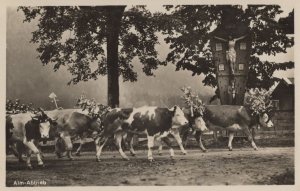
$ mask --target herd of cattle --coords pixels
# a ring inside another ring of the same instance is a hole
[[[96,148],[96,160],[100,161],[101,152],[108,139],[112,137],[115,139],[117,148],[123,159],[129,159],[123,150],[122,143],[129,147],[131,155],[136,155],[133,146],[133,135],[146,134],[148,142],[148,160],[153,162],[153,157],[152,150],[154,146],[154,141],[163,142],[169,147],[170,157],[174,156],[173,146],[169,138],[174,137],[183,153],[187,154],[182,143],[182,139],[186,139],[188,132],[192,131],[202,151],[206,151],[202,143],[201,137],[203,132],[210,130],[214,131],[221,130],[227,130],[229,134],[228,148],[232,151],[232,142],[235,132],[240,131],[244,132],[247,136],[253,148],[257,151],[257,147],[249,130],[258,125],[265,127],[272,127],[273,125],[267,113],[256,116],[251,115],[249,109],[243,106],[225,105],[206,105],[204,113],[192,108],[181,108],[177,106],[170,108],[163,108],[146,106],[137,108],[119,108],[109,109],[101,115],[95,118],[88,115],[88,112],[81,109],[58,109],[50,111],[44,111],[41,109],[35,114],[29,112],[6,116],[6,133],[7,145],[19,159],[19,161],[23,161],[22,155],[26,153],[26,165],[30,168],[32,168],[30,157],[32,153],[37,155],[38,166],[44,166],[39,144],[42,141],[55,140],[55,150],[58,157],[61,157],[62,153],[66,152],[68,157],[72,160],[73,139],[79,137],[81,141],[76,153],[79,154],[84,138],[93,138]],[[186,134],[182,137],[179,135]]]

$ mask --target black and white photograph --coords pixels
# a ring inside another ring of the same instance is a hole
[[[292,191],[296,189],[296,178],[295,87],[295,62],[294,55],[295,43],[294,14],[296,6],[293,1],[269,2],[265,4],[255,4],[245,1],[240,3],[208,4],[181,1],[153,3],[101,4],[100,0],[98,4],[64,4],[60,5],[40,4],[14,4],[5,6],[5,41],[4,48],[5,62],[3,70],[5,83],[3,103],[3,133],[5,137],[3,144],[4,187],[48,187],[57,189],[67,187],[106,186],[150,186],[157,188],[164,186],[195,186],[200,190],[204,186],[242,186],[266,186],[265,189],[270,190],[268,186],[289,185]]]

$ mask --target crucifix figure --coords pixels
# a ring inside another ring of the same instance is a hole
[[[218,37],[215,36],[215,38],[224,42],[228,42],[228,50],[226,52],[226,59],[229,64],[230,68],[231,74],[234,75],[234,68],[236,61],[236,52],[234,48],[235,47],[235,43],[239,40],[240,40],[246,37],[246,35],[242,36],[238,38],[234,38],[230,35],[229,34],[228,40]]]

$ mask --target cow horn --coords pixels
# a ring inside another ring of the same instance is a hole
[[[176,111],[177,107],[175,104],[174,109],[174,113]]]
[[[53,119],[49,117],[48,116],[49,121],[54,122],[55,122],[59,119],[58,118],[57,116],[55,119]]]
[[[38,120],[36,117],[38,116],[31,116],[30,114],[31,119],[34,120]]]

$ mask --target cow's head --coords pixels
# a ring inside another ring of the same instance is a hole
[[[203,121],[203,116],[198,116],[194,118],[195,128],[195,130],[205,131],[209,130],[208,129],[204,120]]]
[[[181,126],[189,123],[188,122],[188,121],[185,116],[184,113],[180,107],[176,106],[175,106],[169,110],[173,112],[172,121],[172,126]]]
[[[196,131],[207,131],[208,129],[204,120],[203,119],[204,111],[204,107],[202,108],[194,108],[192,105],[188,110],[187,116],[188,116],[190,123],[191,127],[192,125]]]
[[[272,120],[271,122],[271,118],[267,113],[263,113],[261,114],[260,114],[258,118],[259,118],[258,121],[261,126],[265,127],[270,128],[274,126]]]
[[[42,139],[48,139],[49,137],[49,135],[50,129],[57,125],[56,119],[52,119],[46,115],[44,111],[40,108],[39,107],[39,111],[35,117],[31,119],[38,121],[39,125],[39,129],[41,136]]]

